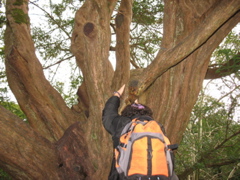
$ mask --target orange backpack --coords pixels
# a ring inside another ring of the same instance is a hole
[[[156,177],[153,179],[168,179],[172,176],[173,170],[173,163],[171,153],[172,150],[167,147],[170,145],[170,141],[164,134],[161,129],[160,125],[154,120],[148,121],[142,121],[134,119],[125,126],[121,134],[120,139],[120,143],[115,149],[116,168],[119,174],[124,173],[124,177],[134,177],[147,179],[152,177]]]

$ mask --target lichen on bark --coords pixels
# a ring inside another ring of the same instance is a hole
[[[19,6],[23,5],[24,0],[17,0],[12,4],[15,5]]]
[[[24,23],[25,24],[29,24],[29,19],[28,15],[24,13],[22,9],[14,8],[16,9],[12,9],[12,13],[11,11],[12,16],[14,19],[16,23],[20,24]]]

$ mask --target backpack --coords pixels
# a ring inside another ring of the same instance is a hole
[[[116,162],[115,166],[119,174],[124,174],[124,177],[128,179],[147,179],[166,180],[170,179],[173,174],[173,160],[172,149],[168,148],[173,146],[176,150],[177,145],[170,145],[170,141],[164,134],[161,129],[161,125],[154,120],[146,121],[141,121],[134,118],[131,122],[126,125],[122,131],[120,138],[120,143],[115,149],[115,158]]]

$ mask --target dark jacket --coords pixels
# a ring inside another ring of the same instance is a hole
[[[146,120],[152,120],[152,118],[148,116],[138,116],[130,117],[132,118],[122,116],[118,114],[118,109],[120,105],[120,98],[116,96],[111,96],[113,97],[109,98],[105,105],[105,107],[103,111],[102,121],[105,128],[112,136],[113,144],[113,148],[117,147],[117,146],[119,143],[119,139],[122,131],[125,125],[135,118]],[[123,180],[123,179],[122,175],[119,175],[115,167],[115,160],[113,156],[113,158],[112,165],[108,180]]]

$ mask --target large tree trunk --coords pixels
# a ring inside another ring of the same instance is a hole
[[[114,71],[108,59],[110,44],[110,19],[117,0],[86,0],[84,4],[76,13],[71,48],[79,67],[83,73],[84,81],[78,91],[79,103],[72,108],[68,108],[60,95],[50,84],[44,76],[42,67],[35,54],[34,44],[31,37],[28,15],[28,1],[22,1],[8,0],[6,13],[8,21],[5,37],[5,50],[7,75],[9,84],[21,108],[26,115],[29,124],[27,124],[0,106],[0,150],[0,167],[6,171],[15,179],[91,179],[107,179],[110,168],[110,161],[112,157],[112,148],[111,139],[101,124],[101,114],[105,102],[112,92],[125,83],[129,83],[129,91],[128,101],[133,101],[135,97],[140,97],[140,102],[148,104],[154,110],[154,117],[165,125],[168,135],[173,143],[180,142],[184,131],[188,122],[191,111],[197,99],[203,80],[205,76],[212,51],[216,48],[229,31],[235,26],[239,19],[240,0],[182,1],[175,0],[171,1],[165,1],[164,35],[159,52],[152,64],[145,69],[134,70],[130,77],[129,32],[132,13],[132,1],[122,0],[116,20],[117,44],[116,49],[117,67]],[[128,93],[124,93],[126,99]]]

